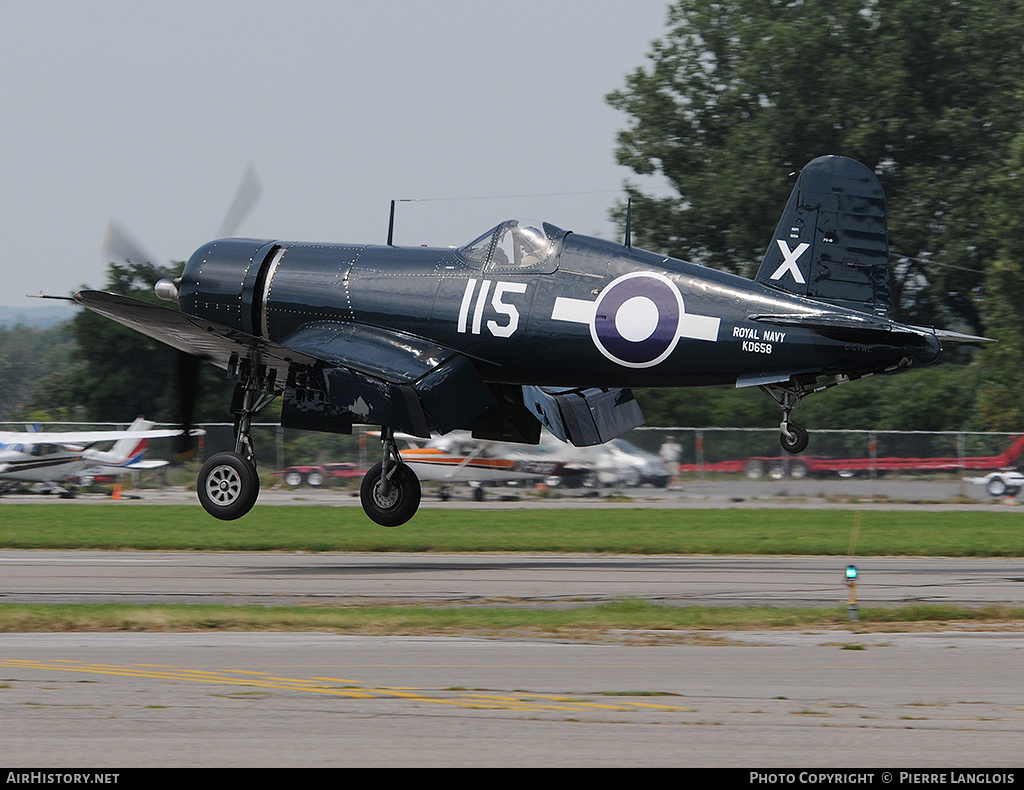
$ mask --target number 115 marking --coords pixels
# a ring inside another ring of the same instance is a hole
[[[457,329],[459,333],[481,334],[484,313],[492,283],[490,280],[481,280],[479,290],[477,292],[477,278],[471,278],[467,282],[460,308]],[[501,324],[494,320],[486,321],[486,328],[495,337],[511,337],[518,328],[520,315],[516,306],[503,301],[506,294],[521,294],[527,292],[527,283],[520,283],[499,281],[494,284],[494,289],[489,302],[496,312],[507,317],[507,323]],[[472,321],[470,326],[470,314],[471,306],[473,310]],[[474,306],[474,292],[476,296]]]

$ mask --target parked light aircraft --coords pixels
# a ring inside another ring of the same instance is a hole
[[[761,388],[782,410],[779,441],[789,453],[805,450],[809,434],[790,418],[805,396],[838,384],[936,361],[944,340],[978,341],[982,338],[901,323],[890,318],[890,272],[884,191],[872,170],[854,160],[827,155],[803,167],[754,281],[631,247],[628,232],[624,244],[582,236],[536,220],[508,219],[459,249],[285,242],[234,238],[212,241],[193,253],[180,278],[158,283],[158,295],[177,304],[177,310],[113,294],[83,290],[74,296],[81,305],[179,349],[182,382],[195,378],[200,358],[224,368],[237,383],[232,408],[237,427],[234,451],[211,456],[199,473],[198,495],[206,511],[222,519],[238,518],[253,506],[260,490],[249,433],[252,417],[276,397],[283,396],[281,422],[285,427],[347,433],[355,422],[382,426],[382,459],[365,474],[360,501],[369,517],[386,527],[405,523],[416,511],[420,498],[419,480],[397,451],[395,431],[426,437],[463,428],[480,438],[536,444],[542,426],[577,447],[603,443],[644,422],[632,387],[683,387],[723,384]]]
[[[67,492],[58,484],[83,475],[119,475],[166,465],[167,461],[143,459],[149,439],[180,436],[180,429],[152,429],[153,423],[139,417],[125,430],[44,432],[40,431],[0,432],[0,480],[8,481],[7,488],[26,483],[46,483],[55,491]],[[113,447],[108,451],[99,450],[94,446],[113,442]],[[192,431],[197,435],[202,431]]]
[[[543,433],[536,448],[513,443],[476,439],[466,432],[457,431],[430,440],[421,446],[416,444],[400,451],[401,461],[410,467],[419,479],[441,482],[440,497],[447,500],[456,484],[469,485],[476,499],[484,499],[484,486],[513,484],[537,481],[559,482],[569,480],[582,480],[589,475],[596,474],[596,470],[581,459],[559,451],[551,444],[557,441],[547,432]]]
[[[434,438],[426,443],[410,441],[411,447],[399,450],[402,461],[411,467],[419,479],[442,482],[441,497],[446,500],[457,483],[469,485],[475,498],[484,499],[484,486],[515,484],[533,481],[564,488],[615,486],[636,487],[645,484],[665,488],[669,478],[657,456],[647,453],[618,438],[595,446],[577,447],[560,441],[547,430],[542,430],[539,442],[536,446],[476,439],[466,432],[458,431]]]

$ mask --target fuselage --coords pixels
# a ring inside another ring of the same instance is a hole
[[[41,434],[23,436],[15,433],[0,434],[0,479],[15,480],[27,482],[52,482],[61,481],[77,475],[86,469],[101,466],[106,468],[107,473],[125,473],[143,460],[148,440],[136,438],[130,431],[122,435],[112,431],[97,440],[94,434],[82,433],[83,442],[70,444],[67,439],[37,440]],[[97,441],[115,441],[114,448],[102,452],[91,445]],[[140,419],[132,425],[139,431],[147,430],[153,424]],[[157,431],[169,435],[170,432]]]
[[[241,239],[217,240],[199,249],[188,262],[179,287],[180,310],[286,346],[289,334],[314,321],[358,323],[413,335],[465,354],[487,382],[572,387],[692,386],[736,383],[739,377],[771,376],[773,372],[844,374],[885,370],[905,360],[932,361],[938,346],[923,335],[919,347],[879,341],[878,332],[851,339],[849,330],[830,338],[827,331],[765,321],[765,315],[789,316],[841,309],[747,279],[615,243],[561,231],[547,224],[539,254],[501,254],[503,224],[473,244],[460,249],[414,247],[322,245]]]
[[[0,479],[17,480],[28,482],[46,482],[66,479],[81,470],[87,463],[83,450],[62,445],[41,443],[26,445],[13,442],[0,447]]]

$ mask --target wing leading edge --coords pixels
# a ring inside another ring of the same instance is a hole
[[[417,436],[428,437],[431,432],[447,433],[495,406],[495,400],[470,361],[452,349],[443,348],[423,338],[360,324],[323,321],[303,325],[279,344],[153,303],[105,292],[80,291],[74,299],[87,308],[187,354],[197,356],[231,372],[245,365],[283,393],[282,426],[334,432],[350,432],[353,422],[377,423]]]

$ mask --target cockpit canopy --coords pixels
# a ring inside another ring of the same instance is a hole
[[[554,271],[561,244],[567,232],[551,224],[527,218],[514,218],[502,223],[459,250],[460,255],[475,268],[512,271],[532,271],[547,272]]]

